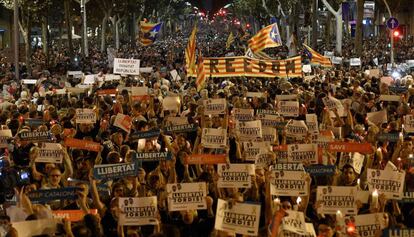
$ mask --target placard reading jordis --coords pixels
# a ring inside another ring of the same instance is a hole
[[[157,198],[155,195],[151,197],[139,197],[119,198],[119,206],[121,211],[119,217],[119,224],[126,226],[133,226],[152,225],[156,225],[158,222],[157,216],[158,216]]]
[[[207,195],[207,187],[205,182],[201,182],[197,183],[187,183],[167,184],[168,202],[168,211],[183,211],[188,210],[207,209],[206,197]]]

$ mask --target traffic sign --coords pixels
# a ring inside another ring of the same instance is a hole
[[[386,23],[388,28],[392,30],[398,27],[399,25],[399,23],[397,19],[393,17],[390,17],[387,21]]]

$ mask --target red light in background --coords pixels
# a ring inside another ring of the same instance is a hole
[[[393,34],[394,37],[399,37],[400,36],[400,32],[397,30],[398,31],[394,31]]]
[[[250,24],[248,22],[246,25],[246,28],[250,28]]]

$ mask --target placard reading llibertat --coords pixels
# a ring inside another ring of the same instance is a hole
[[[218,199],[216,215],[215,224],[215,229],[224,231],[235,234],[239,234],[251,236],[258,236],[258,231],[260,215],[260,205],[255,204],[237,203],[232,204],[222,199]]]
[[[356,203],[357,187],[329,186],[317,186],[317,203],[319,203],[319,208],[317,209],[318,213],[323,214],[335,214],[339,210],[345,215],[353,215],[357,214],[357,207]]]
[[[243,155],[245,160],[250,161],[255,161],[256,157],[259,153],[264,153],[268,151],[270,151],[271,147],[269,142],[256,142],[252,141],[254,142],[243,142]]]
[[[35,162],[44,163],[62,163],[63,157],[64,155],[61,144],[57,143],[42,143],[39,147],[39,151],[38,156],[35,161]]]
[[[244,140],[244,141],[262,137],[262,130],[261,121],[259,120],[253,120],[255,121],[241,122],[237,121],[236,124],[236,130],[239,136],[240,140]]]
[[[156,195],[151,197],[139,197],[119,198],[119,207],[121,211],[119,217],[119,224],[125,226],[133,226],[152,225],[156,225],[158,222],[157,216],[158,214],[157,199]]]
[[[251,175],[255,175],[255,166],[252,164],[218,164],[218,173],[219,177],[218,182],[218,187],[223,188],[251,188]]]
[[[181,211],[190,210],[207,209],[207,205],[206,200],[207,193],[206,182],[201,182],[197,183],[183,183],[167,184],[168,202],[168,211]]]
[[[358,215],[351,217],[347,217],[346,216],[345,221],[353,222],[358,232],[359,236],[369,237],[373,237],[377,236],[377,232],[385,228],[385,224],[384,217],[385,213],[373,213],[375,214],[370,214]]]
[[[271,195],[282,196],[304,196],[308,195],[308,183],[305,181],[306,173],[302,171],[293,171],[273,170],[270,177],[271,187]]]
[[[233,114],[234,114],[234,118],[239,121],[249,121],[254,120],[254,110],[252,109],[247,109],[235,108]]]
[[[294,163],[311,162],[309,163],[314,164],[318,163],[318,158],[317,160],[318,154],[318,145],[316,144],[290,144],[292,145],[288,145],[288,162],[290,163]]]
[[[227,130],[225,129],[203,128],[202,132],[201,143],[203,147],[210,148],[222,148],[226,147],[227,141]]]
[[[368,169],[367,174],[367,181],[370,193],[377,189],[380,194],[384,193],[387,199],[392,199],[401,200],[403,196],[403,191],[405,179],[405,171],[381,170],[372,169]]]
[[[91,109],[76,109],[76,123],[95,123],[96,121],[96,113]]]
[[[204,109],[204,114],[207,115],[217,115],[224,114],[226,113],[227,105],[226,99],[209,99],[203,101]]]

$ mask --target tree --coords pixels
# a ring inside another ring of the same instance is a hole
[[[337,11],[336,12],[330,4],[329,4],[327,0],[322,0],[323,3],[330,12],[335,16],[336,22],[336,52],[341,55],[342,53],[342,39],[343,31],[342,12],[342,7],[341,5],[339,6]]]
[[[362,28],[363,24],[362,23],[363,19],[364,7],[364,0],[357,0],[357,19],[356,23],[355,44],[356,53],[358,56],[362,56],[362,52],[363,46],[362,48],[363,40],[363,35]]]

